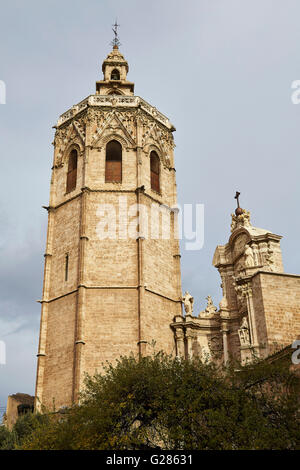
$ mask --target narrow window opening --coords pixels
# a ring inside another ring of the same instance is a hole
[[[152,151],[150,155],[150,173],[151,185],[151,189],[159,193],[160,191],[160,161],[158,156],[156,152]]]
[[[107,144],[106,149],[106,157],[105,178],[105,182],[122,182],[122,147],[120,143],[116,140],[112,140]]]
[[[69,256],[70,255],[66,254],[65,259],[65,281],[68,281],[68,277],[69,265]]]
[[[110,92],[109,91],[108,95],[122,95],[122,93],[116,90],[114,90]]]
[[[67,179],[66,192],[70,192],[76,188],[77,178],[77,164],[78,156],[77,152],[74,148],[70,153],[68,165]]]
[[[115,69],[114,69],[111,74],[111,80],[120,80],[120,74],[119,70]]]

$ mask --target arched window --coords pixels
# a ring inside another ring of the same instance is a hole
[[[113,90],[109,92],[108,95],[121,95],[123,94],[119,91],[117,90]]]
[[[120,80],[120,74],[119,70],[115,69],[114,69],[111,74],[111,80]]]
[[[120,143],[116,140],[112,140],[107,144],[106,149],[106,157],[105,178],[105,182],[122,182],[122,147]]]
[[[69,157],[68,168],[67,178],[66,193],[70,192],[76,188],[77,176],[77,162],[78,156],[77,152],[74,148],[70,153]]]
[[[160,191],[160,163],[159,158],[156,152],[153,150],[150,154],[150,169],[151,185],[151,189],[152,189],[159,193]]]

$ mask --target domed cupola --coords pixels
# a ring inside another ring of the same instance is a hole
[[[134,95],[134,83],[127,81],[127,74],[129,70],[128,64],[124,57],[119,50],[118,45],[114,43],[113,49],[108,55],[104,61],[102,67],[103,74],[104,76],[104,80],[98,81],[96,83],[96,94],[105,95],[113,94],[124,95]]]

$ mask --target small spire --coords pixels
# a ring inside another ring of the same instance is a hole
[[[121,44],[119,40],[118,33],[118,27],[121,26],[117,23],[117,19],[116,18],[115,24],[111,26],[113,26],[112,30],[114,34],[114,38],[111,44],[114,48],[118,49],[118,48]]]

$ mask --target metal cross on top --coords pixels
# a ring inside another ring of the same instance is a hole
[[[237,201],[237,208],[240,208],[239,200],[240,192],[236,191],[236,195],[234,197]]]
[[[118,37],[118,27],[121,25],[117,24],[117,20],[116,20],[114,25],[111,26],[113,26],[112,30],[113,30],[115,36],[111,44],[114,46],[118,46],[117,47],[121,45],[121,44]]]

